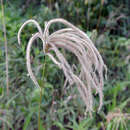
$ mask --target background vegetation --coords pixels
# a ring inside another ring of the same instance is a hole
[[[41,109],[41,130],[106,130],[117,129],[121,130],[130,129],[130,123],[128,120],[128,114],[130,111],[130,59],[130,0],[5,0],[4,2],[6,27],[7,33],[8,50],[9,70],[9,96],[6,91],[5,58],[5,53],[2,22],[0,22],[0,129],[7,130],[7,129],[16,130],[37,130],[38,103],[40,94],[38,88],[37,90],[28,75],[26,67],[25,54],[27,42],[32,33],[33,33],[37,30],[30,25],[26,28],[22,34],[22,45],[18,45],[17,38],[17,33],[23,22],[31,18],[37,20],[44,29],[44,22],[51,19],[60,17],[68,20],[88,34],[101,54],[108,69],[108,76],[104,86],[104,105],[101,111],[97,114],[96,108],[98,103],[95,99],[94,113],[92,118],[84,114],[85,108],[83,103],[80,98],[76,87],[71,88],[63,88],[64,80],[64,73],[54,65],[50,59],[46,59],[46,70],[44,80],[45,85],[44,85]],[[44,60],[44,55],[42,51],[42,48],[37,40],[33,50],[32,58],[33,68],[40,84],[43,86],[43,81],[42,72]],[[73,56],[67,54],[68,59],[74,62]],[[51,32],[61,27],[62,26],[53,26]],[[2,16],[1,7],[0,8],[0,21]],[[74,97],[69,99],[70,96]]]

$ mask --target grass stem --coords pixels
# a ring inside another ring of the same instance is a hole
[[[42,78],[43,83],[42,87],[43,86],[42,88],[41,86],[40,93],[39,106],[38,120],[38,130],[40,130],[41,121],[40,116],[40,112],[42,100],[42,95],[43,95],[42,91],[44,86],[45,85],[44,78],[45,80],[45,76],[46,62],[46,58],[45,56],[44,60],[45,58],[43,66],[43,71],[42,75],[43,79]]]
[[[5,54],[6,66],[6,85],[7,93],[7,97],[9,94],[9,82],[8,69],[8,53],[7,42],[6,29],[5,21],[4,14],[4,9],[3,0],[1,0],[1,4],[2,14],[2,22],[3,26],[4,38]]]
[[[41,121],[40,116],[40,111],[42,100],[42,88],[40,91],[40,95],[39,106],[38,119],[38,130],[40,130],[40,126],[41,122],[39,121]]]

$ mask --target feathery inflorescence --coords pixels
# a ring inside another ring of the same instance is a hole
[[[29,20],[24,23],[21,27],[18,33],[18,40],[19,44],[21,43],[20,38],[21,32],[24,27],[29,23],[32,23],[37,26],[38,32],[33,35],[30,39],[27,46],[26,54],[27,66],[28,72],[35,85],[40,88],[40,87],[32,71],[30,61],[30,54],[32,43],[38,38],[42,39],[43,45],[43,50],[45,54],[49,56],[52,61],[61,69],[62,69],[66,78],[66,79],[70,85],[75,84],[77,87],[81,97],[84,102],[86,106],[86,111],[90,113],[93,111],[93,99],[94,97],[93,90],[96,90],[96,93],[99,94],[99,106],[98,110],[100,110],[103,104],[103,95],[104,75],[103,73],[107,74],[106,73],[106,67],[104,63],[100,54],[92,42],[86,34],[82,31],[67,21],[63,19],[59,18],[48,21],[48,22],[45,23],[45,27],[44,32],[42,30],[39,24],[34,20]],[[79,74],[75,74],[73,67],[69,64],[67,60],[60,50],[59,48],[62,48],[72,53],[76,56],[78,61],[80,65],[80,72]],[[66,28],[56,31],[51,34],[49,34],[49,30],[50,26],[55,23],[61,23],[67,26]],[[50,52],[54,52],[53,54]],[[54,55],[55,53],[56,57]]]

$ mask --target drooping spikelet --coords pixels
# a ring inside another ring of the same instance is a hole
[[[83,100],[86,106],[86,111],[90,112],[90,114],[93,110],[93,90],[97,90],[96,91],[97,94],[98,92],[100,101],[98,110],[100,110],[103,104],[103,90],[104,80],[103,73],[105,68],[106,71],[106,66],[105,66],[101,56],[100,54],[92,42],[86,34],[82,31],[67,21],[63,19],[57,18],[59,19],[54,19],[49,21],[45,23],[45,28],[43,33],[42,30],[38,23],[34,20],[29,20],[24,23],[20,29],[18,33],[18,41],[20,44],[20,35],[22,30],[26,24],[31,23],[31,22],[35,24],[38,29],[38,32],[33,35],[30,39],[27,46],[26,56],[28,73],[35,84],[36,86],[40,88],[34,75],[33,74],[31,67],[30,60],[30,54],[32,43],[38,38],[42,39],[43,45],[43,50],[45,54],[49,56],[54,63],[61,69],[62,69],[67,80],[70,85],[74,84],[76,85]],[[79,74],[75,74],[73,69],[59,49],[60,48],[62,48],[69,51],[74,54],[77,58],[80,65],[80,72]],[[55,23],[62,23],[67,26],[67,28],[56,31],[51,34],[49,34],[49,30],[50,26],[51,25]],[[52,50],[55,54],[56,58],[51,54]]]

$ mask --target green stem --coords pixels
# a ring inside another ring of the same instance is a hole
[[[39,107],[38,120],[38,130],[40,130],[40,111],[42,99],[42,89],[40,90],[40,94]]]
[[[4,36],[4,41],[5,51],[5,55],[6,69],[6,86],[7,92],[7,96],[9,96],[9,81],[8,68],[8,49],[7,42],[6,29],[5,19],[4,10],[3,0],[1,0],[1,5],[2,19],[3,28]]]
[[[43,66],[43,71],[42,75],[43,79],[42,78],[43,83],[43,87],[41,87],[40,91],[40,95],[39,106],[38,119],[38,130],[40,130],[40,123],[41,125],[40,120],[40,112],[42,100],[42,90],[44,86],[44,80],[45,76],[46,62],[46,58],[45,56],[44,60],[45,58]]]

